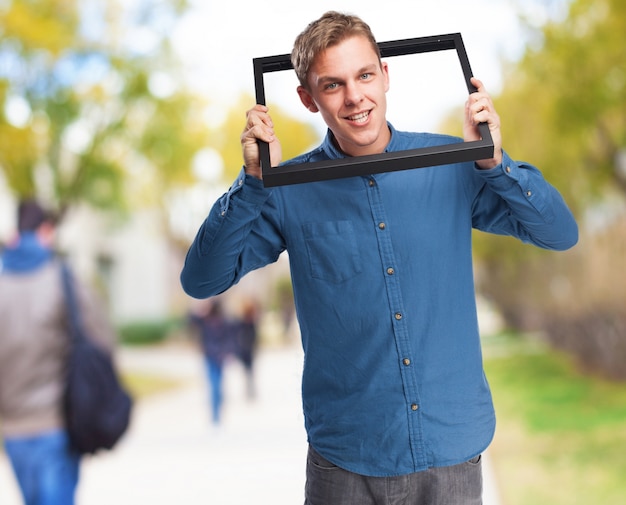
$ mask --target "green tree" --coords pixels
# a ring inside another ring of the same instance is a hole
[[[623,34],[626,29],[626,4],[617,0],[576,0],[571,3],[567,18],[548,23],[539,30],[521,61],[510,70],[503,94],[497,104],[503,116],[503,126],[509,133],[506,144],[513,140],[512,148],[532,153],[541,160],[543,170],[566,195],[569,202],[578,210],[583,210],[598,198],[603,199],[607,191],[620,187],[626,190],[626,175],[617,166],[618,156],[626,146],[626,45],[623,40]]]
[[[224,123],[214,133],[209,140],[209,145],[221,153],[225,168],[224,179],[232,182],[242,168],[243,162],[240,139],[245,123],[245,112],[254,105],[254,97],[243,95],[228,114]],[[318,134],[313,126],[295,119],[279,107],[269,103],[270,111],[277,135],[280,140],[282,148],[283,159],[286,160],[304,152],[319,141]]]
[[[524,158],[540,167],[547,179],[561,191],[579,219],[582,240],[568,253],[553,253],[521,245],[515,241],[477,234],[476,245],[480,257],[481,289],[499,306],[511,325],[524,330],[543,329],[553,343],[574,353],[587,365],[616,377],[626,377],[626,316],[623,308],[626,304],[626,280],[623,262],[626,224],[619,210],[623,205],[626,186],[626,172],[620,163],[626,148],[626,45],[623,40],[626,29],[626,4],[618,0],[573,0],[565,18],[552,21],[537,29],[522,59],[508,69],[503,93],[495,102],[501,117],[505,148],[515,159]],[[602,218],[592,222],[588,218],[592,213]]]
[[[108,210],[124,210],[136,205],[157,204],[170,184],[191,182],[191,160],[209,135],[197,112],[204,106],[177,78],[179,65],[169,44],[168,33],[187,4],[181,0],[146,0],[127,8],[123,2],[98,0],[7,0],[0,4],[0,168],[8,185],[18,197],[35,196],[46,200],[60,210],[81,203]]]

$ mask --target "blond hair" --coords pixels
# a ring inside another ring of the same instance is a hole
[[[380,51],[374,36],[368,24],[358,17],[333,11],[328,11],[317,20],[311,22],[303,32],[296,38],[291,55],[291,61],[301,85],[308,89],[307,78],[309,70],[317,56],[326,49],[339,43],[352,36],[364,36],[371,44],[380,61]]]

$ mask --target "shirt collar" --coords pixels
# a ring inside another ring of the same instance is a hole
[[[336,145],[334,139],[334,135],[330,129],[328,129],[326,136],[322,144],[322,148],[329,158],[330,159],[339,159],[347,157]],[[385,150],[385,152],[400,150],[398,144],[400,142],[396,130],[389,121],[387,124],[390,130],[391,135],[390,140]]]

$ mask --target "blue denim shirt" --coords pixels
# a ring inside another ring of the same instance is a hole
[[[242,174],[227,193],[215,204],[188,253],[181,279],[185,291],[193,297],[207,297],[223,292],[250,271],[275,261],[283,251],[288,251],[297,313],[305,356],[302,385],[303,406],[308,440],[323,457],[350,471],[369,476],[393,476],[463,462],[482,452],[493,438],[495,419],[490,392],[483,370],[476,311],[471,248],[472,228],[515,237],[541,247],[562,251],[577,242],[577,225],[560,195],[533,166],[511,160],[505,153],[502,165],[485,171],[466,163],[264,189],[262,181]],[[459,141],[448,136],[399,132],[390,127],[393,133],[387,151],[398,151]],[[321,160],[342,157],[329,134],[320,147],[292,161]]]

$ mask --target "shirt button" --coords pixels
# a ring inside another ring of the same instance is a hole
[[[396,312],[394,316],[396,320],[401,320],[403,316],[402,315],[402,314],[398,312],[397,314]]]
[[[378,225],[379,229],[384,230],[386,226],[384,222],[380,222]]]
[[[368,181],[370,187],[373,187],[375,185],[375,181],[372,179],[370,179],[369,182]]]
[[[419,407],[418,405],[414,403],[414,404],[411,405],[411,409],[414,411],[417,411]]]
[[[410,359],[406,358],[403,359],[403,363],[405,366],[409,366],[411,363]]]
[[[511,170],[510,166],[507,166],[505,170],[508,174],[509,172],[510,174]]]
[[[387,269],[387,274],[392,275],[396,272],[395,271],[394,268],[390,267],[388,268]]]
[[[526,190],[526,196],[529,197],[533,194],[532,193],[529,189],[527,192]]]

